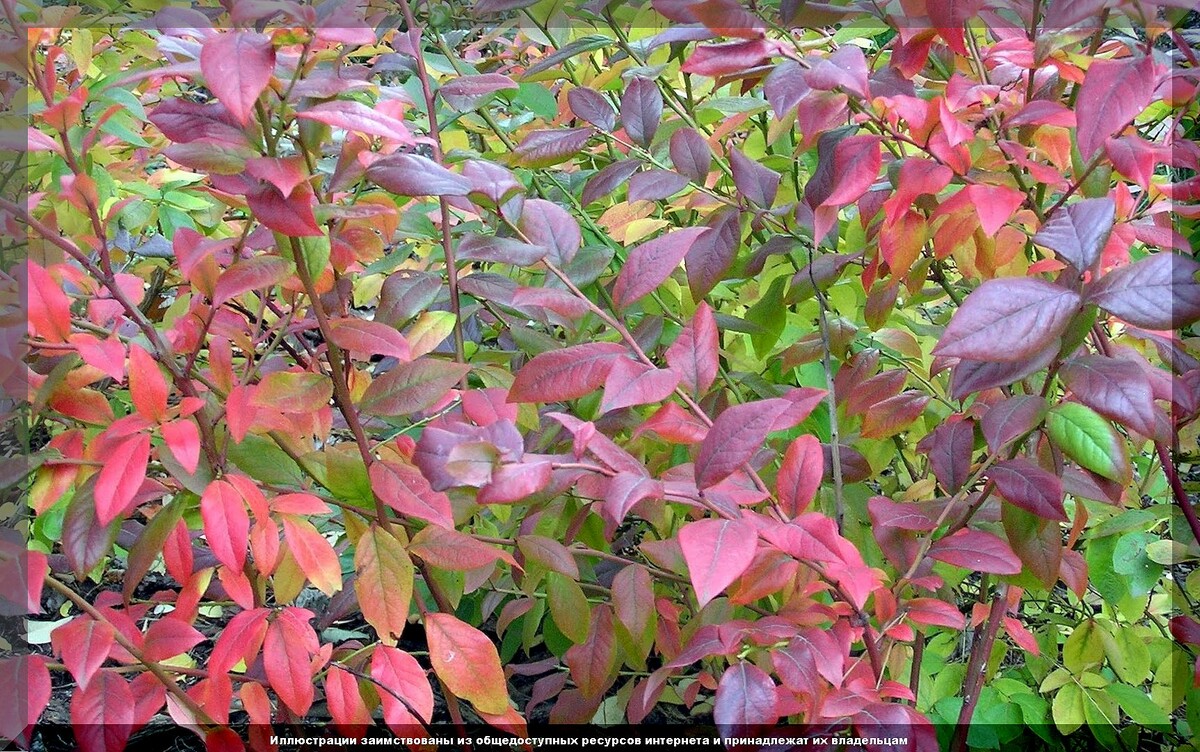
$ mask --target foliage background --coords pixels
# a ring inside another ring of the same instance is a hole
[[[23,539],[5,542],[6,598],[35,614],[0,666],[29,692],[0,728],[11,739],[45,712],[73,722],[84,749],[118,749],[142,725],[167,718],[218,745],[238,745],[224,724],[330,718],[344,730],[377,718],[405,736],[431,721],[480,721],[519,732],[527,720],[588,723],[713,721],[725,733],[786,719],[861,733],[902,728],[918,747],[1007,748],[1081,740],[1109,749],[1184,748],[1193,736],[1198,544],[1186,519],[1197,435],[1196,126],[1195,17],[1184,2],[894,2],[889,4],[567,3],[486,0],[472,5],[234,3],[209,10],[3,5],[11,27],[31,27],[4,45],[5,99],[20,118],[0,213],[10,234],[4,370],[16,457],[3,478],[20,493],[5,511]]]

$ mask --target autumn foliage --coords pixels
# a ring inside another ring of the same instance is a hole
[[[0,706],[0,735],[28,745],[34,724],[64,703],[84,752],[115,752],[148,723],[175,723],[217,749],[270,749],[269,723],[327,723],[349,735],[378,723],[405,737],[472,722],[523,735],[529,723],[712,723],[725,736],[791,723],[857,736],[906,736],[911,749],[1059,748],[1081,738],[1106,749],[1183,748],[1196,737],[1200,526],[1192,507],[1200,402],[1198,236],[1198,18],[1182,0],[895,0],[891,2],[668,0],[645,2],[298,3],[224,0],[205,9],[169,8],[141,18],[49,7],[37,18],[4,1],[12,35],[2,46],[5,102],[20,117],[0,217],[8,234],[2,368],[12,435],[22,446],[0,475],[23,501],[0,551],[8,610],[28,614],[27,644],[0,659],[0,685],[26,687],[25,702]]]

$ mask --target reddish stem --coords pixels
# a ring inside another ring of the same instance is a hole
[[[1168,479],[1175,500],[1185,516],[1194,538],[1200,543],[1200,522],[1186,490],[1165,444],[1155,441],[1155,445],[1164,473]]]
[[[977,705],[986,672],[986,665],[997,636],[1001,621],[1006,605],[1008,585],[1003,583],[999,588],[988,615],[982,634],[976,633],[966,672],[966,683],[963,704],[950,748],[951,752],[965,752],[970,723]]]

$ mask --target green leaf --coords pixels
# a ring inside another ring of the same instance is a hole
[[[557,572],[549,571],[546,580],[546,590],[549,609],[553,620],[563,634],[575,644],[581,644],[587,640],[590,620],[590,606],[579,584],[573,579]]]
[[[1111,698],[1117,702],[1134,723],[1144,726],[1169,728],[1171,724],[1168,713],[1160,707],[1142,690],[1130,685],[1121,683],[1108,685],[1107,692]]]
[[[1056,694],[1052,703],[1052,717],[1056,726],[1064,734],[1069,734],[1080,728],[1085,720],[1083,690],[1076,684],[1072,683],[1066,685]]]
[[[293,486],[298,487],[303,484],[305,476],[299,465],[271,440],[261,436],[250,434],[240,443],[229,443],[226,451],[228,460],[241,470],[260,482],[278,486]]]
[[[1109,664],[1121,680],[1134,685],[1140,685],[1150,676],[1151,660],[1149,649],[1134,626],[1103,623],[1099,632]]]
[[[750,335],[755,354],[760,359],[765,358],[775,346],[784,330],[788,308],[782,303],[786,277],[776,278],[762,298],[747,311],[746,319],[761,327],[761,332]]]
[[[1113,571],[1127,578],[1129,592],[1134,596],[1147,595],[1162,575],[1162,566],[1151,561],[1147,554],[1147,547],[1150,543],[1159,540],[1158,536],[1147,533],[1129,533],[1120,537],[1113,551]]]
[[[1091,584],[1108,603],[1117,603],[1129,595],[1129,582],[1125,577],[1116,573],[1113,568],[1113,554],[1118,541],[1118,536],[1106,536],[1089,541],[1085,554]]]
[[[1047,418],[1046,425],[1050,437],[1056,446],[1081,466],[1111,480],[1122,482],[1130,476],[1130,464],[1126,444],[1110,423],[1088,407],[1078,403],[1067,402],[1053,407]]]
[[[1079,674],[1089,667],[1099,664],[1104,659],[1104,645],[1097,627],[1095,620],[1088,620],[1077,626],[1063,645],[1063,665],[1074,674]]]

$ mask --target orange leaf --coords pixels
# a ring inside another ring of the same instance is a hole
[[[431,613],[425,617],[425,627],[431,662],[436,673],[451,693],[470,702],[481,712],[496,715],[502,714],[509,709],[505,678],[496,647],[481,631],[447,613]]]

